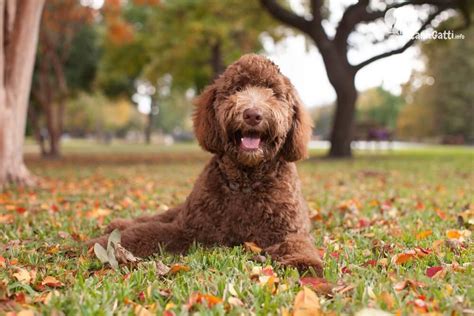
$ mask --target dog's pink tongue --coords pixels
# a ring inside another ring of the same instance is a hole
[[[260,142],[260,138],[256,137],[243,137],[241,140],[241,142],[242,146],[246,149],[258,149],[259,147]]]

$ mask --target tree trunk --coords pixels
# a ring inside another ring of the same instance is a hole
[[[328,156],[332,158],[336,158],[351,157],[352,153],[351,149],[351,145],[354,129],[355,107],[358,94],[355,85],[355,80],[356,70],[349,64],[344,51],[339,51],[333,46],[326,47],[322,46],[320,51],[325,64],[329,81],[334,88],[337,96],[336,109],[333,118],[330,140],[331,146]],[[317,38],[312,39],[317,43]]]
[[[34,107],[36,106],[30,105],[28,113],[28,119],[31,124],[34,136],[40,148],[41,157],[46,155],[46,150],[44,138],[39,122],[40,117],[39,116],[38,109]]]
[[[210,63],[212,68],[213,74],[213,79],[217,78],[225,69],[225,67],[223,59],[220,40],[218,40],[212,45],[211,50],[211,56]]]
[[[329,153],[329,157],[340,158],[347,157],[351,157],[352,153],[351,148],[351,144],[354,133],[355,109],[357,97],[357,91],[355,87],[354,78],[352,78],[352,81],[348,80],[346,84],[336,90],[337,98],[337,102],[333,120],[333,124],[330,137],[331,145]]]
[[[153,122],[154,121],[153,116],[153,111],[151,107],[150,112],[147,116],[147,124],[145,130],[145,143],[148,145],[152,144],[151,143],[151,138]]]
[[[60,158],[60,140],[62,133],[62,123],[61,125],[62,117],[62,104],[48,104],[46,107],[46,123],[48,132],[48,136],[49,150],[47,151],[45,156],[49,158]]]
[[[42,8],[45,0],[30,1],[26,0],[0,0],[0,187],[9,183],[33,184],[34,179],[24,164],[23,157],[23,146],[29,94],[30,94],[32,76]]]

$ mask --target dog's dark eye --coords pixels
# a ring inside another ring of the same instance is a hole
[[[236,93],[237,92],[240,92],[244,89],[240,86],[239,86],[235,88]]]

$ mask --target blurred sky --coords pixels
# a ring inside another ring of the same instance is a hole
[[[276,44],[271,40],[264,40],[265,54],[279,65],[282,72],[289,77],[297,89],[304,103],[309,107],[325,105],[334,101],[336,96],[334,90],[328,81],[324,65],[321,56],[311,41],[306,41],[304,36],[294,32],[293,35]],[[423,65],[416,48],[410,48],[405,53],[389,57],[376,62],[364,68],[357,74],[356,85],[359,91],[380,85],[395,94],[400,94],[402,84],[408,81],[411,73],[414,69],[421,70]],[[381,20],[378,25],[372,26],[364,31],[370,35],[356,37],[354,41],[359,43],[357,49],[349,52],[350,61],[356,63],[366,59],[390,48],[398,47],[406,41],[408,36],[418,28],[417,19],[420,13],[411,8],[396,9],[398,22],[402,21],[403,36],[381,46],[375,47],[367,41],[367,37],[381,38],[388,30],[387,25]],[[324,26],[328,35],[333,36],[338,22],[347,6],[357,1],[355,0],[329,0],[331,15],[328,22]],[[301,15],[306,13],[301,0],[289,0],[292,10]],[[99,9],[103,4],[105,0],[80,0],[84,4]],[[384,4],[382,0],[372,0],[371,6],[375,8]],[[141,111],[149,107],[148,102],[141,100]]]

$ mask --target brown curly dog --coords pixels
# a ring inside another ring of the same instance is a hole
[[[194,241],[209,246],[215,245],[234,246],[253,241],[274,259],[284,265],[289,265],[304,269],[311,267],[321,276],[322,263],[309,232],[310,224],[307,205],[302,195],[299,180],[294,162],[305,157],[307,153],[306,147],[311,133],[311,123],[295,90],[290,82],[271,61],[259,55],[249,54],[242,57],[226,69],[195,101],[194,125],[195,133],[201,147],[214,155],[198,178],[191,193],[182,205],[157,215],[140,217],[134,220],[116,219],[106,229],[107,234],[117,228],[122,231],[122,245],[136,255],[143,257],[159,252],[160,247],[172,252],[185,252]],[[107,235],[88,242],[106,245]]]

